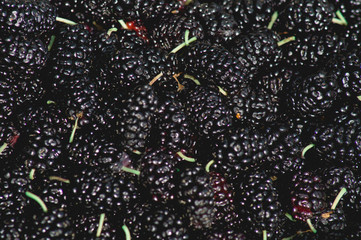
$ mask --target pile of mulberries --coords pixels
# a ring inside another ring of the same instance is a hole
[[[224,0],[220,1],[200,0],[104,0],[0,0],[0,201],[0,239],[126,239],[232,240],[283,239],[361,239],[361,68],[361,4],[359,0],[280,0]]]

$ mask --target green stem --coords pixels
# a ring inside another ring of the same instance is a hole
[[[35,169],[34,168],[32,169],[31,170],[29,174],[29,178],[30,180],[34,180]]]
[[[49,180],[54,180],[66,183],[68,183],[69,185],[70,181],[70,180],[57,176],[49,176]]]
[[[113,27],[114,28],[110,28],[107,32],[107,35],[110,36],[113,32],[117,32],[119,30],[117,28]]]
[[[123,225],[122,228],[125,234],[126,238],[126,240],[131,240],[131,235],[129,230],[127,226],[125,225]]]
[[[290,237],[282,238],[282,240],[292,240],[297,234],[291,236]]]
[[[74,139],[75,133],[78,126],[78,122],[79,118],[78,116],[75,121],[75,123],[73,127],[71,135],[69,141],[69,143],[72,143]]]
[[[186,6],[192,3],[194,1],[192,0],[188,0],[183,4]]]
[[[342,188],[336,197],[331,207],[332,210],[334,210],[343,196],[347,191],[346,188]]]
[[[100,214],[100,216],[99,223],[96,235],[96,237],[100,237],[104,223],[105,217],[105,213],[104,213]]]
[[[187,74],[184,74],[184,78],[190,79],[197,85],[201,85],[201,84],[196,78],[191,75]]]
[[[118,20],[119,24],[121,25],[123,29],[129,29],[125,22],[123,21],[125,20],[120,19],[122,20]]]
[[[196,160],[197,159],[186,156],[180,151],[176,153],[176,154],[182,158],[184,160],[191,162],[195,162]]]
[[[314,227],[311,222],[311,219],[307,219],[306,221],[308,225],[313,233],[317,233],[317,231]]]
[[[139,155],[143,154],[138,150],[133,150],[132,152],[138,155]]]
[[[185,37],[184,42],[171,51],[170,53],[175,53],[177,52],[184,47],[189,45],[191,43],[197,40],[197,39],[198,38],[194,37],[190,39],[188,39],[189,37],[189,31],[188,28],[185,32]]]
[[[51,50],[53,45],[55,41],[55,37],[56,39],[55,35],[52,35],[50,39],[50,41],[48,47],[48,51],[50,51]]]
[[[272,14],[271,19],[271,21],[269,23],[267,27],[270,31],[271,30],[274,24],[278,17],[278,11],[276,11]]]
[[[332,22],[336,24],[347,26],[348,24],[348,22],[347,21],[343,15],[340,10],[337,10],[336,12],[336,16],[339,18],[332,18]]]
[[[175,53],[179,51],[181,49],[187,45],[184,43],[181,44],[170,52],[171,53]],[[189,44],[197,40],[197,39],[198,38],[195,37],[191,38],[188,42]]]
[[[262,231],[263,235],[263,240],[267,240],[267,231],[265,230]]]
[[[122,166],[121,170],[123,170],[123,171],[131,173],[139,176],[140,175],[140,171],[138,170],[133,169],[123,166]]]
[[[291,36],[291,37],[286,38],[278,42],[277,43],[277,44],[279,47],[283,45],[292,41],[295,41],[296,39],[296,37],[295,36]]]
[[[72,26],[77,25],[77,23],[72,21],[71,20],[60,17],[56,17],[56,21],[64,23]]]
[[[227,96],[228,95],[226,91],[222,88],[219,86],[217,86],[221,94],[224,94],[222,95]]]
[[[358,98],[357,99],[360,101],[361,101],[361,95],[356,97]]]
[[[207,163],[205,168],[206,172],[209,172],[210,170],[210,166],[216,161],[212,160]]]
[[[47,100],[47,103],[48,105],[53,104],[57,104],[55,102],[51,100]]]
[[[294,222],[296,222],[296,220],[292,217],[293,216],[288,213],[285,213],[285,216],[290,220]]]
[[[0,154],[5,150],[8,145],[9,144],[5,143],[0,147]]]
[[[25,195],[28,197],[36,201],[41,207],[43,211],[43,212],[47,213],[48,212],[48,208],[47,207],[41,198],[34,194],[28,191],[27,192],[26,190]]]
[[[154,83],[155,82],[161,77],[162,77],[164,73],[162,72],[161,72],[155,76],[149,83],[149,84],[151,87]]]
[[[302,150],[301,157],[302,158],[304,159],[305,157],[305,155],[307,151],[315,146],[315,144],[310,144],[308,145]]]

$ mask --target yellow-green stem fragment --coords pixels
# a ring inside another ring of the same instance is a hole
[[[131,173],[139,176],[140,175],[140,171],[138,170],[137,170],[123,166],[122,166],[121,170],[123,170],[123,171]]]
[[[34,168],[32,169],[31,170],[29,174],[29,178],[30,180],[34,180],[35,169]]]
[[[338,11],[337,9],[336,14],[337,18],[332,18],[332,22],[339,25],[347,26],[348,24],[347,20],[345,18],[339,9]]]
[[[194,77],[192,75],[186,74],[185,73],[184,78],[191,79],[196,85],[200,85],[202,84],[198,81],[200,80],[198,80]]]
[[[40,206],[42,208],[43,212],[47,213],[48,212],[48,208],[47,207],[41,198],[34,194],[28,191],[27,192],[26,190],[25,195],[28,197],[32,199],[37,202]]]
[[[107,32],[107,35],[110,36],[112,36],[110,35],[114,32],[117,32],[119,30],[117,28],[113,27],[114,28],[110,28]]]
[[[301,157],[302,158],[304,159],[305,157],[305,155],[307,151],[315,146],[315,144],[310,144],[308,145],[302,150]]]
[[[126,238],[126,240],[131,240],[131,235],[129,230],[127,226],[125,225],[123,225],[122,228],[125,234]]]
[[[119,24],[121,25],[123,29],[129,29],[125,22],[123,21],[125,20],[120,19],[122,20],[118,20]]]
[[[336,197],[331,207],[332,210],[334,210],[343,196],[347,191],[346,188],[342,188]]]
[[[271,30],[274,24],[278,17],[278,11],[276,11],[272,14],[271,19],[271,21],[269,23],[267,27],[270,31]]]
[[[267,240],[267,231],[265,230],[262,231],[263,235],[263,240]]]
[[[314,227],[311,222],[311,219],[307,219],[306,221],[308,225],[313,233],[317,233],[317,231]]]
[[[180,151],[178,152],[177,153],[178,157],[179,156],[184,160],[191,162],[195,162],[197,160],[194,158],[192,158],[185,155]]]
[[[8,145],[9,144],[5,143],[0,147],[0,154],[5,150]]]
[[[214,162],[214,160],[210,160],[206,165],[205,169],[207,173],[208,172],[210,171],[210,167]]]
[[[67,179],[57,176],[49,176],[49,180],[54,180],[66,183],[70,184],[69,183],[71,182],[69,181],[71,180]]]
[[[78,126],[78,122],[79,118],[78,116],[75,121],[75,123],[73,127],[71,135],[69,141],[69,143],[72,143],[74,139],[75,133]]]
[[[291,36],[291,37],[286,38],[278,42],[277,43],[277,44],[279,47],[283,45],[292,41],[295,41],[296,39],[296,37],[295,36]]]
[[[100,237],[104,223],[105,217],[105,213],[104,213],[100,214],[100,216],[99,223],[96,235],[96,237]]]
[[[226,91],[222,88],[219,86],[217,86],[221,94],[224,94],[222,95],[227,96],[228,95]]]
[[[288,213],[285,213],[285,216],[290,220],[294,222],[296,222],[296,220],[292,217],[293,216]]]
[[[60,17],[56,17],[56,21],[64,23],[72,26],[77,25],[77,23],[68,19],[67,19]]]
[[[53,45],[55,41],[55,37],[56,39],[55,35],[52,35],[50,39],[50,41],[48,47],[48,51],[50,51],[51,50]]]

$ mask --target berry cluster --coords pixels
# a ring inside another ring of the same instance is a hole
[[[2,165],[0,172],[0,239],[194,239],[231,240],[256,239],[361,239],[361,60],[361,4],[359,0],[280,0],[224,0],[220,1],[198,0],[104,0],[0,0],[0,161]]]

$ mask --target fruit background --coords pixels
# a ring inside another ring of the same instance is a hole
[[[361,239],[361,10],[361,0],[224,0],[220,1],[200,0],[0,0],[0,239],[205,239],[209,240],[264,239]]]

